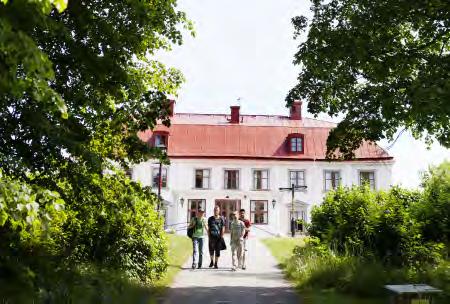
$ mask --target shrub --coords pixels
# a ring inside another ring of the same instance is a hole
[[[311,235],[317,237],[339,254],[347,254],[366,257],[375,259],[383,263],[395,266],[414,265],[418,266],[423,263],[436,263],[441,258],[444,248],[442,244],[427,242],[422,238],[422,225],[411,210],[422,200],[419,192],[406,190],[395,187],[386,192],[376,192],[371,190],[367,187],[340,188],[335,191],[330,191],[325,198],[323,204],[313,209],[311,225],[309,231]]]
[[[132,181],[119,171],[114,171],[110,174],[91,173],[80,166],[69,170],[78,173],[58,182],[59,191],[62,192],[68,207],[77,214],[68,222],[66,227],[69,237],[67,249],[68,258],[76,262],[87,262],[124,271],[131,277],[137,278],[143,281],[153,281],[159,278],[167,268],[167,248],[162,219],[157,215],[156,208],[157,198],[150,190]]]
[[[442,242],[446,244],[449,249],[450,247],[450,167],[450,162],[446,161],[439,166],[430,168],[429,172],[424,175],[422,183],[424,190],[423,197],[417,212],[417,216],[423,226],[423,233],[424,237],[427,241]]]
[[[96,289],[95,284],[89,287],[86,282],[95,282],[88,277],[101,277],[103,272],[114,272],[120,277],[117,282],[132,278],[144,282],[152,282],[160,278],[167,268],[167,245],[162,223],[155,210],[156,197],[147,189],[129,179],[122,173],[118,171],[107,174],[90,173],[81,166],[69,170],[77,173],[59,180],[51,191],[35,185],[31,186],[26,183],[0,175],[0,285],[4,286],[9,281],[11,288],[1,288],[0,295],[3,299],[15,299],[18,303],[26,300],[17,298],[28,293],[33,298],[52,302],[56,298],[64,298],[64,294],[73,291],[92,288]],[[86,265],[90,270],[88,276],[79,274],[79,265]],[[33,183],[51,184],[42,176],[34,176]],[[87,281],[83,283],[73,281],[84,277]]]
[[[445,293],[441,299],[442,303],[450,299],[450,265],[448,261],[441,260],[437,265],[427,265],[420,268],[410,267],[390,267],[376,260],[370,258],[348,254],[339,254],[314,238],[310,238],[305,241],[305,246],[295,247],[293,257],[287,260],[286,271],[289,277],[294,280],[300,289],[333,289],[339,292],[365,297],[380,297],[386,295],[383,286],[387,284],[424,283],[443,289]]]
[[[40,279],[40,274],[54,268],[64,246],[64,234],[63,227],[68,217],[68,212],[64,209],[65,203],[58,193],[44,189],[34,185],[32,186],[22,181],[14,180],[3,174],[0,169],[0,286],[8,286],[12,281],[21,286],[21,293],[33,293],[35,282]],[[11,289],[1,288],[2,298],[17,292]]]

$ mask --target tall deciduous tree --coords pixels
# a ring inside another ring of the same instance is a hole
[[[293,62],[301,67],[297,85],[291,90],[286,99],[289,104],[298,97],[309,100],[308,111],[316,115],[324,112],[333,116],[343,112],[344,118],[330,134],[327,144],[329,157],[338,149],[343,157],[353,157],[353,152],[363,140],[376,141],[385,138],[392,139],[399,128],[410,130],[415,137],[425,136],[429,140],[437,139],[443,146],[450,147],[450,2],[445,0],[428,0],[424,1],[394,0],[377,1],[371,0],[312,0],[313,19],[309,21],[301,16],[293,18],[296,36],[309,27],[309,32],[306,41],[301,44]]]
[[[183,13],[177,10],[175,0],[0,0],[0,267],[9,281],[29,286],[33,293],[33,299],[43,296],[46,303],[59,293],[63,297],[68,289],[53,281],[60,273],[86,263],[101,267],[109,267],[145,281],[151,281],[160,277],[167,267],[166,255],[167,251],[161,218],[155,212],[157,198],[150,190],[132,181],[116,168],[117,163],[125,165],[143,160],[152,154],[148,147],[137,138],[137,131],[154,127],[158,119],[169,125],[169,105],[166,95],[175,94],[182,80],[180,72],[152,59],[156,51],[170,48],[172,44],[182,44],[181,30],[183,26],[192,32],[192,26]],[[53,216],[52,202],[66,207],[59,217]],[[51,224],[55,227],[53,234],[39,232],[46,231]],[[37,239],[45,234],[46,240]]]
[[[137,131],[153,127],[158,118],[168,123],[168,109],[167,94],[174,94],[183,79],[179,72],[149,58],[159,49],[169,49],[172,44],[181,44],[180,24],[192,31],[191,26],[184,13],[176,10],[176,0],[138,1],[106,1],[102,0],[84,1],[50,0],[41,1],[27,0],[1,0],[0,5],[0,164],[6,173],[24,176],[24,172],[45,172],[49,174],[56,173],[60,163],[65,161],[80,162],[99,172],[103,169],[105,158],[120,162],[142,160],[149,151],[137,138]]]

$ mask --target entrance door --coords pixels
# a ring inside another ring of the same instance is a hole
[[[241,202],[242,201],[238,200],[225,199],[223,200],[217,200],[215,201],[215,205],[220,207],[221,213],[225,220],[225,232],[229,233],[229,228],[230,216],[231,212],[240,210]]]
[[[305,223],[306,221],[306,211],[302,210],[300,211],[294,211],[294,213],[291,212],[293,211],[289,211],[289,224],[292,218],[294,218],[294,219],[297,223],[295,227],[296,229],[296,231],[303,232],[305,231],[305,227],[304,227],[303,223],[299,223],[298,220],[302,219]]]

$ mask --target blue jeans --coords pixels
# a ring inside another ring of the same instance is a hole
[[[202,238],[194,238],[196,237],[192,238],[193,246],[193,265],[196,265],[197,263],[197,253],[198,255],[198,265],[202,265],[203,253],[203,243],[204,239]]]

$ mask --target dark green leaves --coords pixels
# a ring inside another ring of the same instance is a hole
[[[421,1],[393,0],[388,1],[346,0],[320,1],[313,1],[312,9],[314,16],[309,25],[308,39],[301,44],[293,62],[302,67],[297,84],[287,96],[288,105],[297,98],[307,98],[309,112],[315,114],[323,112],[333,116],[344,112],[344,119],[330,135],[327,144],[329,157],[336,156],[332,153],[338,148],[344,158],[352,158],[354,149],[364,140],[376,141],[385,138],[391,139],[399,128],[409,129],[417,137],[426,136],[437,139],[444,146],[450,147],[450,2],[441,0]],[[305,21],[303,17],[295,17],[293,21],[296,36],[305,29]]]

